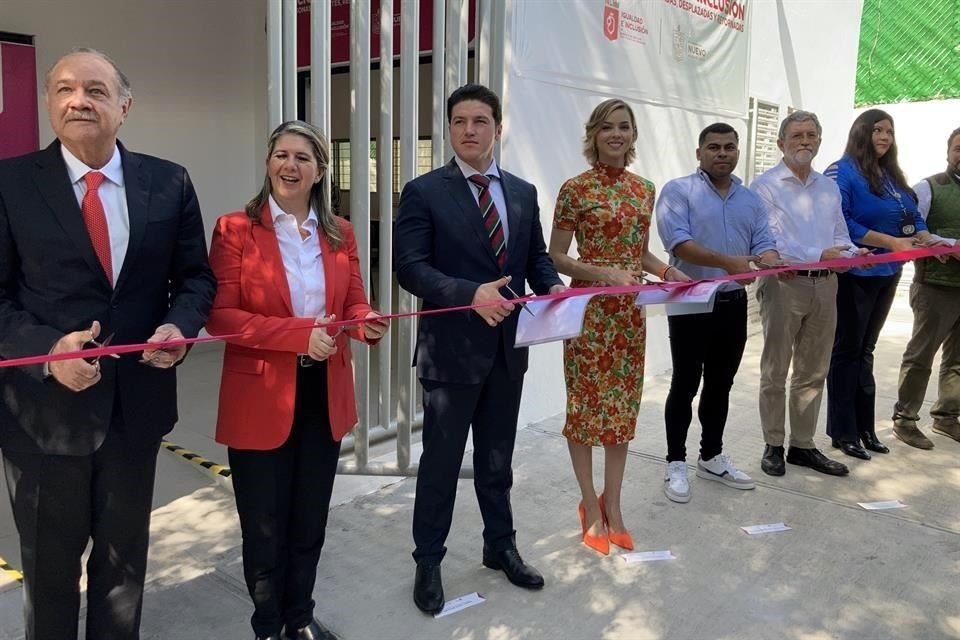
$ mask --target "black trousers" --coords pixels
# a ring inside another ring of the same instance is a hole
[[[142,442],[133,426],[125,429],[118,400],[107,437],[97,452],[83,456],[45,455],[3,450],[4,469],[20,543],[24,578],[24,601],[26,640],[77,640],[79,632],[81,557],[91,538],[94,544],[87,562],[87,594],[86,637],[92,640],[137,640],[139,635],[149,535],[149,525],[159,441]]]
[[[298,368],[295,411],[291,433],[284,445],[272,450],[242,450],[230,448],[228,452],[237,507],[241,524],[244,576],[254,607],[251,623],[255,633],[261,637],[279,633],[285,625],[293,629],[304,627],[312,620],[315,603],[312,596],[327,523],[329,506],[338,463],[340,443],[332,439],[327,404],[326,363],[319,363],[307,368]]]
[[[523,380],[511,378],[501,351],[492,370],[482,384],[452,384],[420,379],[424,392],[423,452],[420,459],[413,518],[414,558],[418,563],[440,563],[446,552],[445,542],[451,527],[458,480],[468,432],[472,424],[474,451],[474,486],[484,524],[483,537],[485,545],[496,551],[516,545],[510,498],[512,483],[512,461]]]
[[[857,276],[846,274],[838,274],[837,315],[837,326],[827,381],[828,398],[827,433],[831,438],[842,441],[858,441],[861,433],[875,433],[875,407],[876,387],[873,371],[875,346],[896,294],[900,273],[889,276]]]
[[[729,393],[740,364],[747,338],[746,293],[742,290],[718,293],[712,313],[671,316],[668,320],[673,370],[670,389],[665,406],[665,419],[668,450],[667,462],[686,460],[685,444],[692,417],[692,404],[702,377],[703,387],[697,413],[701,424],[700,458],[707,460],[722,452],[722,439],[729,408]]]

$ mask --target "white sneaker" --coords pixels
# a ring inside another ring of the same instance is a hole
[[[679,503],[687,503],[690,499],[689,487],[686,462],[682,461],[674,461],[668,463],[664,475],[664,491],[666,496],[672,501]]]
[[[726,454],[719,454],[706,461],[698,459],[696,475],[701,478],[718,481],[730,487],[743,490],[755,489],[754,481],[746,474],[738,469]]]

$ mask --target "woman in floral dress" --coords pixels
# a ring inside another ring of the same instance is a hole
[[[581,337],[565,342],[564,354],[567,407],[564,431],[582,498],[579,508],[584,543],[601,553],[609,554],[609,543],[631,550],[634,545],[621,517],[620,496],[629,440],[633,440],[642,390],[645,350],[645,325],[642,310],[634,305],[634,295],[594,297],[587,308]],[[648,252],[648,235],[656,191],[653,183],[624,169],[636,158],[637,127],[633,110],[623,100],[611,99],[597,105],[585,126],[584,155],[592,168],[566,181],[559,192],[549,250],[558,271],[573,278],[572,288],[639,284],[644,271],[653,273],[666,280],[687,282],[688,276]],[[605,454],[603,493],[598,498],[593,485],[591,449],[603,445]],[[567,255],[573,238],[577,240],[579,259]]]

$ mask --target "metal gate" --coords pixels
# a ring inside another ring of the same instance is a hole
[[[486,85],[502,96],[505,88],[504,67],[505,36],[510,0],[380,0],[378,13],[373,13],[370,0],[350,0],[350,91],[350,217],[356,235],[361,272],[374,306],[382,312],[411,312],[419,308],[415,297],[398,288],[392,272],[392,223],[396,214],[393,202],[394,130],[399,136],[399,187],[417,176],[420,114],[429,108],[432,168],[440,167],[451,154],[446,135],[445,97],[470,79]],[[416,340],[416,320],[397,320],[374,351],[364,344],[352,342],[359,424],[344,442],[343,451],[352,451],[352,460],[341,460],[339,473],[367,475],[416,475],[417,465],[411,459],[413,429],[420,427],[419,387],[411,364]],[[308,120],[331,137],[331,0],[268,0],[268,113],[270,129],[297,116],[297,13],[309,4],[311,46]],[[376,143],[376,184],[371,184],[371,154],[359,152],[371,143],[371,28],[373,19],[379,19],[379,131]],[[432,9],[431,96],[419,96],[420,70],[427,63],[419,44],[422,5]],[[399,113],[394,112],[394,26],[395,6],[400,12]],[[376,462],[369,460],[371,443],[395,442],[396,462]],[[376,197],[380,217],[376,239],[372,237],[371,197]],[[468,43],[468,19],[471,8],[475,11],[475,37]],[[473,470],[465,465],[460,475],[470,477]],[[372,257],[377,268],[372,282]],[[324,178],[329,180],[332,172],[329,166]]]

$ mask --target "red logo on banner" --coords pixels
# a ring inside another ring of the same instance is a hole
[[[619,0],[605,0],[603,19],[603,30],[605,35],[609,40],[613,41],[617,39],[619,35]]]

